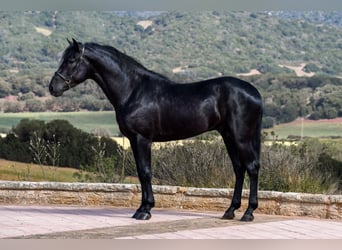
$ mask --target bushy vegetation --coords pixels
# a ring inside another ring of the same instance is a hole
[[[291,146],[275,142],[271,146],[263,145],[261,156],[261,164],[259,182],[259,189],[287,192],[330,193],[342,193],[342,163],[341,142],[335,143],[322,143],[317,139],[308,139]],[[183,145],[169,144],[155,151],[153,155],[153,164],[154,182],[160,184],[202,187],[234,187],[235,178],[232,166],[224,145],[221,140],[209,141],[204,141],[196,140]],[[249,181],[246,175],[244,188],[249,188]]]
[[[46,164],[55,167],[64,166],[75,167],[81,171],[73,175],[78,181],[87,182],[122,182],[129,177],[136,177],[137,173],[131,150],[124,150],[120,147],[110,138],[98,138],[74,128],[67,121],[57,120],[46,123],[42,121],[23,119],[7,137],[0,139],[0,158],[38,164],[41,168],[44,176]],[[306,139],[290,145],[280,141],[273,135],[274,141],[270,144],[263,144],[261,156],[261,163],[259,189],[292,192],[328,193],[335,194],[342,193],[342,163],[341,140],[320,141],[319,139]],[[171,142],[154,147],[152,156],[153,184],[205,187],[234,187],[235,178],[232,166],[223,142],[214,134],[209,134],[209,137],[200,137],[190,141],[182,141],[182,143]],[[246,176],[244,187],[248,189],[249,181]]]
[[[342,80],[339,78],[333,78],[324,76],[304,77],[273,75],[263,75],[261,76],[255,76],[245,77],[246,80],[255,84],[259,89],[263,97],[264,105],[263,124],[265,128],[269,128],[276,124],[288,122],[292,121],[298,117],[303,117],[316,120],[321,119],[331,119],[342,116],[342,100],[340,97],[342,94]]]
[[[56,120],[46,123],[44,121],[36,120],[23,119],[17,126],[13,128],[11,133],[4,138],[0,138],[0,158],[30,163],[32,162],[42,165],[47,165],[71,167],[80,169],[81,168],[94,167],[96,164],[99,150],[105,151],[104,157],[115,157],[120,150],[119,146],[112,140],[106,137],[99,138],[75,128],[68,122],[64,120]]]
[[[286,145],[283,143],[274,143],[270,146],[264,145],[262,155],[262,167],[260,173],[260,188],[266,190],[274,190],[294,192],[321,193],[342,193],[342,153],[340,149],[342,141],[338,142],[321,143],[318,139],[307,139],[295,145]]]

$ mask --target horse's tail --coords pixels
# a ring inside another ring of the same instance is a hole
[[[261,145],[261,133],[262,125],[263,109],[261,104],[261,108],[257,123],[255,131],[253,137],[253,145],[258,157],[258,161],[260,157]]]

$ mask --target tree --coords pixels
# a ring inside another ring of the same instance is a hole
[[[274,125],[274,119],[272,117],[268,116],[264,117],[263,118],[262,123],[262,127],[265,128],[272,128]]]
[[[294,103],[289,103],[291,104],[287,104],[284,108],[281,109],[281,116],[279,120],[281,122],[289,122],[295,120],[298,116],[298,106]]]
[[[26,104],[24,109],[27,111],[32,112],[40,112],[44,111],[44,106],[41,101],[32,99],[26,101]]]
[[[20,140],[15,134],[11,133],[4,138],[0,138],[0,157],[6,159],[15,161],[26,162],[31,162],[32,158],[30,154],[29,147],[28,143],[24,143],[20,141]]]
[[[0,98],[3,98],[9,95],[11,90],[10,86],[5,82],[1,80],[0,81]]]
[[[37,133],[40,138],[43,134],[45,130],[45,122],[40,120],[38,120],[22,119],[18,124],[17,126],[12,129],[13,133],[18,137],[21,142],[29,142],[32,137],[33,137],[34,133]]]
[[[56,120],[46,123],[43,121],[36,120],[22,119],[17,126],[12,129],[13,133],[9,135],[5,138],[0,140],[0,156],[6,159],[16,160],[26,162],[36,162],[40,164],[46,164],[56,166],[74,167],[77,168],[91,166],[95,163],[96,155],[93,149],[97,147],[99,143],[105,145],[104,150],[104,157],[112,159],[117,165],[120,160],[120,149],[116,142],[109,138],[103,137],[99,138],[74,127],[68,121],[62,120]]]

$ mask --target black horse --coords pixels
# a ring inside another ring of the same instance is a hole
[[[141,220],[151,219],[151,210],[154,206],[154,199],[151,182],[151,144],[155,141],[165,141],[182,139],[194,136],[210,130],[216,130],[221,134],[232,162],[236,178],[235,188],[231,204],[223,216],[224,219],[233,219],[235,210],[240,207],[243,183],[246,170],[250,179],[250,190],[249,205],[241,220],[246,221],[253,221],[253,211],[258,207],[258,200],[257,196],[260,148],[260,137],[262,113],[262,99],[257,89],[247,82],[233,77],[223,77],[194,83],[180,84],[174,82],[164,76],[149,70],[132,58],[112,47],[89,43],[83,44],[73,40],[65,51],[60,66],[52,78],[49,87],[50,93],[54,96],[58,97],[71,88],[88,79],[94,80],[101,88],[115,109],[118,124],[121,131],[130,141],[135,159],[142,192],[141,205],[132,217]]]

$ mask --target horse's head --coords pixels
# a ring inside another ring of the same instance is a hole
[[[50,93],[54,96],[61,96],[65,90],[66,91],[84,81],[87,79],[88,63],[86,59],[84,58],[84,54],[85,46],[78,42],[74,38],[72,42],[69,41],[69,47],[65,50],[60,66],[52,78],[50,82],[49,87]]]

